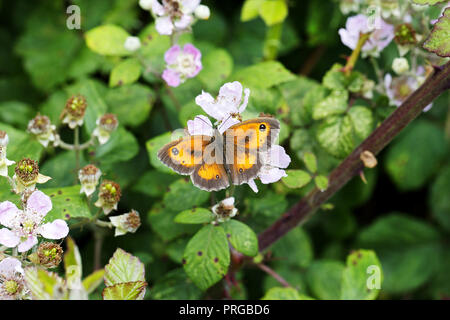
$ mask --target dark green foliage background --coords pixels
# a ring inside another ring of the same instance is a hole
[[[195,188],[179,176],[155,170],[160,164],[149,158],[148,150],[155,150],[167,141],[167,137],[153,139],[172,129],[184,127],[185,121],[202,111],[192,103],[202,89],[216,93],[222,82],[209,82],[207,88],[203,83],[209,75],[190,80],[173,91],[184,107],[179,115],[161,84],[146,75],[135,84],[109,89],[109,73],[117,61],[95,54],[86,47],[82,33],[100,24],[111,23],[121,26],[134,35],[151,22],[149,16],[137,6],[137,0],[17,1],[0,1],[0,129],[7,129],[12,139],[26,139],[24,132],[29,119],[39,112],[48,115],[55,124],[68,96],[80,92],[87,96],[90,112],[87,117],[88,130],[92,130],[97,113],[108,111],[118,114],[122,126],[112,138],[112,142],[98,149],[96,154],[85,153],[84,163],[94,161],[109,179],[118,181],[124,190],[118,211],[127,213],[132,207],[141,213],[143,224],[137,233],[115,239],[109,231],[104,242],[102,263],[106,264],[117,246],[137,256],[146,264],[146,276],[150,286],[147,299],[174,299],[221,298],[221,283],[204,293],[187,279],[180,262],[186,243],[200,227],[173,223],[175,215],[194,206],[209,207],[209,194]],[[432,109],[408,126],[378,158],[379,164],[375,169],[366,170],[367,186],[357,177],[331,199],[334,209],[320,211],[301,228],[296,228],[271,248],[272,261],[266,263],[304,294],[321,299],[340,298],[340,279],[347,255],[354,249],[374,249],[381,262],[385,278],[379,299],[450,299],[450,176],[449,137],[444,130],[450,102],[448,93],[439,98]],[[337,31],[346,22],[334,0],[311,0],[307,1],[290,1],[289,16],[285,25],[278,60],[295,75],[309,70],[309,80],[303,77],[265,90],[253,91],[249,109],[258,113],[262,111],[277,114],[286,121],[283,144],[292,158],[291,169],[304,169],[303,152],[313,150],[318,158],[320,173],[327,174],[340,162],[311,141],[312,129],[296,106],[304,103],[305,93],[321,82],[324,75],[336,63],[345,63],[343,56],[350,53],[340,42]],[[211,8],[212,15],[209,21],[199,21],[193,28],[194,43],[206,53],[218,48],[227,49],[234,61],[233,72],[261,61],[266,27],[261,19],[240,23],[241,1],[205,1]],[[280,182],[274,185],[259,185],[260,191],[255,195],[247,185],[236,188],[235,195],[240,219],[258,233],[266,228],[312,187],[289,189]],[[40,156],[41,173],[54,177],[46,188],[70,186],[75,183],[75,160],[72,154],[54,149],[43,153],[35,143],[26,147],[32,155]],[[260,299],[270,288],[281,285],[260,270],[248,267],[236,274],[241,290],[232,289],[233,298]],[[89,229],[70,232],[80,248],[86,276],[93,270],[93,242]],[[65,28],[65,8],[71,3],[80,5],[82,12],[82,31],[72,31]],[[392,43],[382,54],[380,65],[387,72],[397,52]],[[366,61],[360,60],[355,68],[375,80],[372,69]],[[7,188],[2,180],[0,191],[2,200],[8,197]],[[71,133],[61,126],[63,139],[70,141]],[[162,63],[163,51],[154,59],[151,63]],[[224,199],[225,192],[216,195],[217,200]],[[100,288],[91,298],[100,298]],[[21,153],[11,151],[12,160]],[[161,90],[162,96],[157,98],[156,90]]]

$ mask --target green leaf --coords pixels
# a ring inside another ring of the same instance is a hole
[[[338,158],[343,158],[353,151],[354,145],[352,124],[350,118],[346,116],[334,116],[327,118],[320,124],[316,134],[316,137],[320,145],[330,154]]]
[[[130,36],[128,32],[122,28],[118,26],[110,24],[111,25],[102,25],[94,28],[90,30],[85,33],[85,37],[87,46],[93,51],[99,54],[104,55],[108,55],[123,56],[131,53],[125,49],[124,44],[126,39]]]
[[[133,83],[138,80],[141,74],[142,68],[141,64],[137,58],[129,58],[122,61],[113,68],[110,75],[109,85],[112,87],[124,85]]]
[[[84,288],[88,294],[92,293],[103,281],[105,271],[106,270],[103,269],[95,271],[94,272],[85,278],[82,282]]]
[[[303,160],[308,170],[312,173],[316,173],[317,169],[317,160],[315,155],[311,152],[305,152],[303,156]]]
[[[202,62],[203,68],[198,77],[208,91],[216,91],[223,84],[224,80],[228,78],[232,72],[233,68],[233,60],[230,54],[226,50],[222,49],[217,49],[210,52],[202,58]]]
[[[347,80],[345,74],[340,70],[344,67],[340,64],[335,63],[329,71],[328,70],[322,80],[323,85],[327,88],[331,90],[338,90],[342,91],[346,89],[347,87]]]
[[[300,268],[305,268],[309,266],[312,262],[314,253],[311,240],[307,233],[300,227],[296,227],[279,240],[273,245],[273,253],[276,258],[280,261],[275,263],[278,265],[283,265],[295,267]]]
[[[230,261],[230,255],[227,238],[224,229],[220,226],[206,225],[189,241],[184,254],[184,268],[189,277],[200,289],[205,290],[222,279],[227,272]]]
[[[75,170],[76,166],[76,159],[75,152],[71,151],[64,151],[46,160],[40,168],[40,171],[46,175],[53,178],[44,185],[45,188],[51,188],[72,186],[77,179]],[[80,157],[80,165],[83,166],[87,164],[83,157]]]
[[[74,241],[71,237],[66,237],[66,243],[67,247],[64,254],[64,267],[66,274],[66,280],[71,281],[69,282],[76,283],[81,281],[82,273],[82,265],[81,256],[78,248]]]
[[[440,264],[441,248],[439,243],[440,239],[439,233],[431,226],[418,219],[403,214],[395,213],[391,213],[378,219],[371,225],[360,233],[357,244],[361,247],[375,250],[381,262],[383,269],[384,280],[382,289],[388,293],[397,294],[409,292],[421,286],[428,281]]]
[[[347,258],[347,265],[343,272],[341,294],[341,299],[346,300],[374,300],[379,294],[382,282],[382,272],[381,265],[375,253],[370,250],[358,250],[351,253]]]
[[[51,198],[53,206],[52,210],[45,216],[45,221],[50,222],[56,219],[61,219],[68,220],[72,218],[91,218],[91,213],[84,194],[80,194],[80,185],[75,186],[60,188],[56,188],[40,189]]]
[[[450,196],[449,198],[450,190],[450,165],[441,170],[439,173],[435,181],[432,185],[428,203],[431,208],[433,216],[445,230],[450,231]]]
[[[167,132],[163,134],[155,137],[147,141],[146,146],[148,153],[151,165],[156,169],[161,172],[175,174],[175,172],[171,169],[166,166],[158,159],[157,154],[158,152],[163,146],[171,141],[171,132]]]
[[[446,152],[446,148],[442,147],[447,145],[444,133],[439,127],[428,121],[419,119],[406,128],[396,139],[390,147],[387,152],[385,160],[385,167],[388,174],[395,184],[401,190],[414,190],[419,188],[424,185],[427,181],[435,172],[440,163],[444,159]]]
[[[117,284],[138,281],[145,282],[145,268],[143,263],[139,259],[119,248],[118,248],[113,255],[109,262],[105,267],[105,271],[104,280],[106,286],[112,286]]]
[[[178,211],[186,210],[195,206],[199,206],[206,202],[209,198],[209,192],[204,191],[196,187],[189,181],[189,182],[184,179],[179,179],[170,185],[169,190],[164,196],[163,201],[167,208],[171,210]]]
[[[283,22],[286,18],[288,14],[288,8],[285,0],[272,0],[270,1],[264,1],[261,5],[259,10],[259,14],[266,24],[266,25],[271,26]]]
[[[436,22],[431,33],[428,37],[424,43],[423,48],[431,52],[433,52],[442,57],[450,57],[450,45],[448,40],[450,37],[450,8],[447,8],[444,12],[443,16],[439,18],[438,22]]]
[[[111,136],[107,143],[98,147],[96,153],[96,158],[107,164],[119,162],[123,162],[131,159],[135,157],[139,150],[139,146],[137,140],[132,133],[126,130],[122,127],[119,127],[119,129],[111,134]]]
[[[369,108],[360,106],[354,106],[349,110],[348,115],[353,125],[353,129],[358,143],[369,136],[373,129],[374,123],[373,113]]]
[[[192,208],[194,209],[189,209],[181,212],[175,217],[174,222],[184,224],[198,224],[209,223],[214,220],[214,216],[211,210],[206,209],[202,208]]]
[[[105,99],[109,107],[109,112],[115,114],[118,118],[120,124],[124,126],[130,126],[135,127],[140,125],[148,119],[156,96],[154,91],[147,86],[139,84],[132,84],[108,90]]]
[[[259,11],[262,4],[265,0],[246,0],[243,5],[241,13],[241,21],[245,22],[253,19],[258,17],[259,15]]]
[[[239,221],[235,220],[230,220],[221,224],[224,229],[227,235],[228,240],[235,249],[239,252],[247,256],[252,257],[258,255],[258,240],[256,235],[253,230],[243,223]]]
[[[445,0],[410,0],[416,4],[423,5],[434,5],[438,3],[442,3],[447,1]]]
[[[104,300],[142,300],[147,284],[145,281],[133,281],[135,282],[120,283],[107,287],[103,290],[102,295]]]
[[[27,133],[0,122],[0,130],[4,131],[8,134],[9,138],[9,143],[7,147],[7,159],[17,162],[24,158],[28,158],[39,161],[42,152],[44,148],[34,137]],[[41,172],[44,174],[46,172]],[[13,168],[13,166],[9,168]]]
[[[245,86],[248,86],[257,88],[266,89],[271,87],[285,82],[294,80],[295,76],[289,71],[280,63],[275,61],[268,61],[266,62],[262,62],[245,68],[235,73],[232,77],[234,80],[239,81]]]
[[[31,106],[25,103],[18,101],[6,101],[0,103],[0,118],[4,122],[17,127],[23,129],[27,128],[28,122],[30,120],[35,116],[35,111],[31,107]]]
[[[34,300],[67,300],[68,296],[68,291],[64,284],[64,280],[55,273],[47,271],[43,269],[35,267],[27,267],[24,271],[24,277],[27,287],[30,291],[31,295]]]
[[[187,277],[186,272],[181,268],[170,271],[167,273],[155,283],[150,292],[152,299],[161,300],[194,300],[202,298],[202,291],[193,284],[191,280]]]
[[[296,289],[292,288],[288,288],[274,287],[276,288],[271,288],[265,295],[262,299],[263,300],[314,300],[314,299],[303,294],[300,294]]]
[[[348,107],[347,99],[348,100],[348,91],[339,91],[335,90],[323,100],[314,106],[312,116],[314,120],[318,120],[326,118],[330,116],[344,113]]]
[[[309,267],[306,274],[308,286],[312,294],[319,299],[328,300],[338,300],[341,296],[341,285],[343,276],[344,266],[341,262],[330,260],[315,260]]]
[[[323,192],[324,191],[328,188],[328,184],[329,182],[327,177],[322,175],[321,175],[314,177],[314,181],[318,189]]]
[[[151,197],[162,197],[168,189],[170,184],[177,180],[179,176],[168,174],[154,170],[151,170],[144,173],[140,178],[133,186],[133,191],[142,193]]]
[[[311,180],[311,175],[307,172],[303,170],[286,170],[287,177],[282,177],[282,181],[287,187],[292,188],[300,188],[308,184]]]

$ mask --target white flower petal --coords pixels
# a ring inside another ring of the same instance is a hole
[[[19,210],[16,206],[16,205],[9,201],[5,201],[1,203],[0,204],[0,223],[5,226],[10,227],[12,227],[12,221],[19,211]]]
[[[195,117],[194,120],[189,120],[187,123],[188,131],[190,135],[202,135],[213,136],[213,126],[211,122],[208,117],[201,115]]]
[[[222,122],[218,128],[219,132],[222,134],[228,129],[232,126],[240,122],[239,120],[230,116]]]
[[[38,243],[37,237],[33,236],[31,236],[25,241],[20,243],[18,247],[18,251],[21,252],[25,252],[29,250],[35,245]]]
[[[201,93],[203,94],[198,95],[195,100],[196,104],[200,106],[207,114],[217,120],[222,120],[224,116],[226,113],[222,112],[217,106],[214,99],[209,93],[203,92]]]
[[[156,24],[155,26],[157,31],[162,35],[171,35],[173,31],[174,27],[174,26],[170,18],[171,17],[166,16],[165,17],[161,17],[156,19]]]
[[[0,228],[0,244],[10,248],[16,247],[19,243],[20,242],[20,238],[16,236],[13,232],[6,228],[2,228],[1,230]]]
[[[66,222],[61,219],[57,219],[53,221],[53,222],[45,224],[39,227],[38,232],[40,234],[45,238],[50,239],[61,239],[67,236],[69,229]]]
[[[43,217],[52,209],[52,203],[50,197],[40,191],[35,191],[29,198],[27,202],[27,209],[34,211]]]
[[[196,8],[200,5],[201,0],[182,0],[182,12],[186,14],[188,14],[194,12]]]
[[[256,193],[258,193],[258,191],[259,191],[257,186],[254,180],[255,179],[251,179],[248,183],[248,184],[252,190]]]
[[[283,170],[274,167],[267,170],[261,170],[260,174],[258,176],[263,184],[268,184],[273,183],[279,181],[282,177],[286,177],[287,175],[284,170]]]
[[[15,273],[19,273],[23,274],[23,269],[21,265],[21,263],[18,259],[11,257],[7,257],[9,258],[6,258],[0,262],[0,274],[6,276],[14,276]]]

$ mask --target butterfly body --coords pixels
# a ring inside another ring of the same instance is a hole
[[[237,185],[245,183],[257,177],[262,166],[260,153],[269,150],[279,132],[279,123],[276,119],[265,117],[245,121],[232,126],[222,134],[215,128],[212,136],[204,135],[188,135],[177,140],[169,143],[159,150],[158,157],[163,163],[178,173],[184,175],[190,175],[193,184],[201,189],[209,191],[217,191],[229,187],[231,183]]]

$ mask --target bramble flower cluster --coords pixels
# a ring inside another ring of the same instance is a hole
[[[107,215],[118,208],[118,204],[120,200],[121,196],[121,190],[120,186],[116,183],[112,181],[108,180],[104,180],[101,185],[97,202],[96,201],[95,206],[102,209],[105,215]]]
[[[78,176],[81,186],[80,193],[85,193],[87,197],[89,197],[94,193],[99,182],[100,178],[102,174],[101,170],[96,167],[93,165],[88,165],[83,168],[79,170]]]
[[[24,275],[24,271],[21,264],[20,260],[12,257],[8,257],[0,261],[0,300],[18,300],[23,299],[29,294],[27,288],[25,284]]]
[[[211,209],[214,214],[216,218],[213,222],[217,221],[218,222],[224,222],[234,217],[238,214],[238,210],[234,205],[235,201],[235,197],[230,197],[221,201],[215,205]]]
[[[201,52],[191,44],[186,44],[182,51],[179,45],[175,45],[168,50],[165,54],[165,61],[167,66],[162,75],[163,78],[169,86],[176,87],[187,80],[189,78],[195,77],[202,69],[201,56]]]
[[[50,120],[47,116],[39,115],[39,113],[36,117],[31,120],[28,124],[28,132],[36,136],[38,140],[44,147],[48,146],[50,142],[57,144],[55,141],[56,139],[56,133],[55,135],[56,126],[53,125]]]
[[[131,212],[117,216],[109,217],[111,223],[115,228],[115,236],[119,236],[123,235],[127,233],[135,233],[141,224],[140,215],[136,210],[132,210]]]

